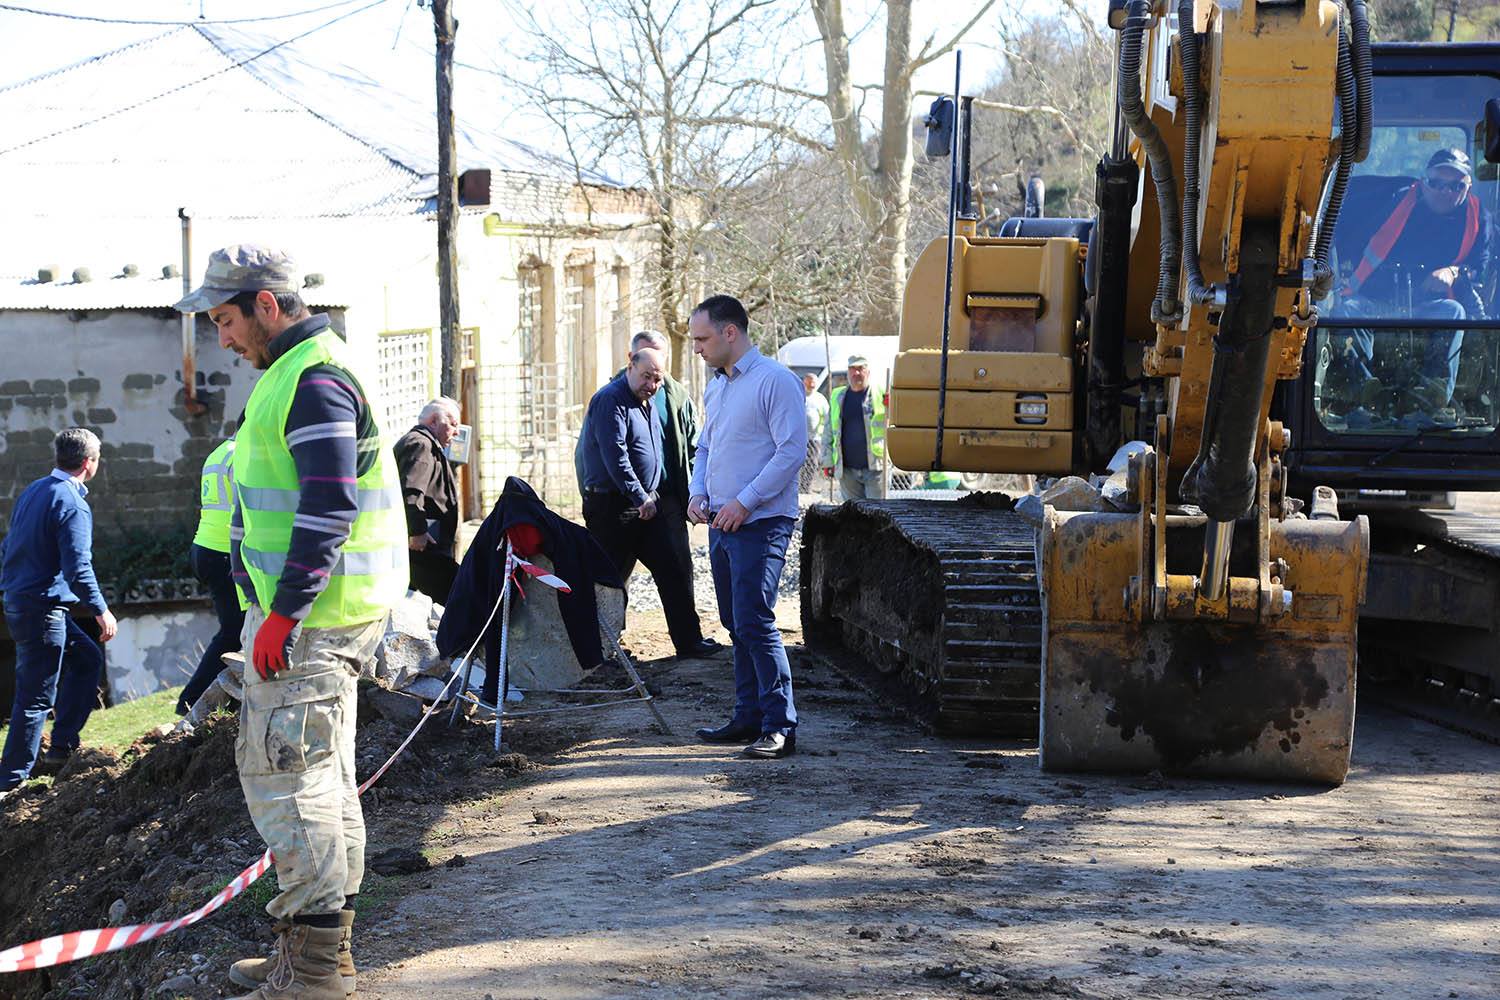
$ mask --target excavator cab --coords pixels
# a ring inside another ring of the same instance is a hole
[[[1500,490],[1500,307],[1495,220],[1500,216],[1500,167],[1487,156],[1500,141],[1500,45],[1391,45],[1372,45],[1374,116],[1370,157],[1355,166],[1332,245],[1337,281],[1319,307],[1320,321],[1305,345],[1303,380],[1284,385],[1275,412],[1292,432],[1286,460],[1292,494],[1306,497],[1316,483],[1334,487],[1347,507],[1377,509],[1439,501],[1448,490]]]

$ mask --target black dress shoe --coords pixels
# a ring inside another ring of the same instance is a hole
[[[796,743],[795,732],[784,734],[777,732],[764,734],[757,740],[745,748],[743,752],[746,757],[761,759],[779,759],[789,756],[795,752]]]
[[[677,657],[705,657],[715,655],[726,647],[713,638],[703,637],[698,642],[676,652]]]
[[[723,744],[742,743],[757,736],[760,727],[749,725],[738,725],[732,722],[717,728],[700,728],[695,731],[695,735],[702,741],[717,744]]]

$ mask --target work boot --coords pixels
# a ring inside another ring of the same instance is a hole
[[[341,936],[338,951],[338,970],[343,982],[345,995],[352,996],[356,990],[356,971],[352,956],[352,929],[356,912],[352,909],[340,909],[339,914]]]
[[[341,935],[338,954],[340,974],[345,996],[352,996],[356,990],[356,972],[352,958],[352,928],[355,912],[351,909],[341,909],[339,913]],[[237,985],[253,989],[263,985],[278,957],[274,953],[271,957],[241,960],[232,966],[229,973],[229,979]],[[278,921],[272,929],[277,933],[279,947],[282,932],[291,926],[290,922]]]
[[[270,959],[239,962],[231,970],[230,979],[242,986],[254,984],[248,981],[253,973],[262,976],[256,989],[236,1000],[345,1000],[344,978],[340,974],[340,949],[345,928],[320,928],[296,923],[280,922],[276,925],[278,934],[276,954]]]

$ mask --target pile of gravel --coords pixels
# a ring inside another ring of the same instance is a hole
[[[717,601],[711,573],[708,545],[693,546],[692,554],[693,570],[693,588],[697,607],[706,624],[717,619]],[[644,566],[638,564],[627,583],[628,608],[632,610],[660,610],[662,605],[653,577]],[[785,566],[781,575],[778,592],[781,599],[797,600],[800,580],[800,554],[802,522],[799,518],[788,546]]]

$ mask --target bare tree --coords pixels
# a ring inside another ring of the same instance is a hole
[[[557,129],[582,177],[600,173],[618,177],[648,194],[655,240],[646,283],[657,323],[673,342],[673,371],[680,376],[689,353],[686,334],[687,313],[707,282],[720,287],[713,268],[749,278],[767,268],[764,258],[778,249],[725,239],[740,218],[778,205],[766,182],[790,161],[790,147],[823,149],[792,127],[797,101],[772,90],[748,85],[752,71],[766,66],[765,37],[774,37],[789,14],[772,0],[575,0],[547,5],[527,5],[511,0],[512,14],[524,30],[518,66],[505,75]],[[757,123],[754,129],[738,127],[742,120]]]
[[[972,148],[972,181],[982,233],[996,231],[1007,217],[1022,215],[1027,183],[1032,176],[1042,177],[1046,188],[1046,215],[1088,217],[1093,214],[1094,167],[1108,144],[1111,115],[1112,47],[1085,11],[1065,0],[1060,10],[1033,17],[1009,8],[996,18],[992,34],[975,33],[1005,54],[1002,68],[979,89],[974,105]],[[942,236],[946,226],[949,162],[918,159],[913,176],[912,242],[920,245]]]
[[[1435,34],[1440,34],[1446,42],[1493,39],[1500,24],[1500,10],[1492,0],[1432,0],[1432,22]]]
[[[860,323],[860,333],[875,335],[897,333],[902,293],[907,271],[907,233],[911,212],[914,76],[919,69],[951,53],[960,39],[990,11],[996,0],[988,0],[943,43],[931,35],[913,53],[912,0],[886,0],[885,51],[882,81],[878,88],[859,88],[851,75],[850,42],[842,0],[809,0],[824,54],[826,91],[817,97],[827,108],[833,141],[833,154],[845,177],[855,209],[871,245],[868,299]],[[865,90],[878,90],[882,99],[878,129],[867,137],[861,112]]]
[[[830,156],[801,153],[737,196],[738,209],[708,241],[718,279],[738,292],[756,323],[755,330],[763,350],[774,350],[790,338],[821,332],[826,325],[840,330],[852,328],[865,303],[864,285],[870,269],[868,247],[860,220],[850,205],[849,192],[838,164]],[[739,251],[745,247],[756,248],[751,255]]]
[[[1113,48],[1082,9],[1065,6],[1060,11],[1032,18],[1017,12],[997,20],[996,38],[1006,58],[1000,73],[984,87],[976,103],[975,148],[975,181],[989,197],[983,208],[988,215],[1019,215],[1025,184],[1030,175],[1042,176],[1047,186],[1047,214],[1081,217],[1093,215],[1094,167],[1107,148],[1112,115]]]

